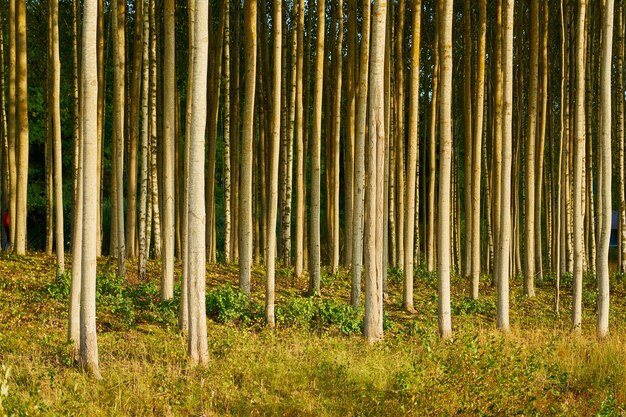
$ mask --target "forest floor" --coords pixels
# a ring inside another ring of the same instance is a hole
[[[158,302],[159,263],[149,263],[150,283],[138,283],[134,273],[125,281],[114,276],[115,261],[100,259],[98,282],[98,341],[102,380],[92,380],[72,360],[66,339],[69,275],[55,279],[55,259],[39,253],[23,257],[0,255],[0,415],[78,415],[101,416],[132,415],[386,415],[626,415],[626,279],[616,276],[612,279],[611,336],[605,341],[595,339],[595,294],[593,277],[586,277],[582,336],[570,333],[571,279],[562,280],[561,315],[554,313],[553,280],[547,279],[538,287],[535,299],[524,297],[520,278],[511,284],[511,333],[505,337],[495,329],[496,297],[487,277],[483,280],[479,301],[469,301],[466,282],[453,278],[453,340],[442,342],[437,335],[437,277],[418,270],[415,295],[416,314],[401,311],[401,276],[390,270],[389,293],[385,305],[385,340],[370,347],[360,336],[362,312],[355,314],[348,306],[350,273],[323,274],[321,298],[305,298],[306,281],[293,279],[288,269],[277,273],[277,329],[269,330],[263,327],[263,269],[255,268],[251,301],[236,291],[237,266],[216,266],[207,268],[207,304],[210,362],[205,367],[189,367],[185,339],[177,330],[177,302]],[[129,262],[128,271],[134,271],[137,265]]]

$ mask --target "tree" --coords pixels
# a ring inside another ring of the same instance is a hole
[[[503,0],[502,33],[502,99],[502,140],[501,159],[502,163],[500,191],[500,212],[498,246],[495,262],[496,267],[494,271],[496,277],[498,297],[497,310],[497,327],[504,332],[509,332],[509,277],[511,230],[511,186],[512,142],[512,109],[513,105],[512,98],[513,76],[513,45],[514,11],[515,4],[514,0]]]
[[[324,65],[325,14],[325,0],[318,0],[317,5],[317,28],[314,88],[314,96],[312,122],[312,136],[310,141],[311,161],[311,192],[310,215],[310,238],[309,267],[310,271],[309,290],[310,295],[318,295],[320,291],[320,221],[321,191],[320,187],[321,157],[321,136]]]
[[[208,59],[208,2],[196,2],[194,13],[194,35],[192,48],[193,60],[192,70],[193,88],[191,111],[191,127],[188,182],[188,248],[189,263],[188,270],[188,303],[189,309],[188,352],[192,363],[208,363],[208,349],[205,308],[206,232],[205,226],[206,220],[205,197],[205,141],[206,119]]]
[[[419,142],[419,85],[420,78],[421,0],[412,0],[412,7],[413,20],[411,62],[410,91],[409,118],[408,147],[406,207],[405,221],[404,250],[404,269],[405,273],[403,307],[409,311],[413,311],[413,267],[415,255],[415,242],[416,198],[416,183],[417,157]]]
[[[602,32],[601,73],[600,87],[601,109],[601,126],[600,151],[601,165],[599,195],[601,201],[599,217],[601,217],[599,235],[599,241],[597,253],[597,262],[598,301],[597,334],[598,338],[604,338],[608,335],[609,315],[609,267],[608,263],[612,209],[611,139],[612,118],[611,109],[611,71],[614,5],[614,0],[606,0],[603,16]]]
[[[438,228],[438,242],[439,304],[438,311],[440,336],[444,339],[451,338],[450,283],[450,249],[451,245],[450,230],[451,209],[450,209],[452,145],[452,126],[451,121],[452,99],[452,24],[453,0],[445,0],[438,5],[442,18],[438,19],[439,43],[439,53],[441,57],[441,96],[439,102],[439,120],[441,144],[440,156],[441,160],[439,181]]]
[[[574,168],[573,207],[574,217],[573,221],[574,233],[574,259],[572,321],[574,331],[580,332],[582,315],[583,257],[584,259],[583,243],[584,235],[583,231],[582,186],[584,181],[583,172],[583,167],[585,155],[585,70],[585,42],[586,32],[585,28],[587,0],[579,0],[578,5],[577,40],[576,47],[577,51],[576,64],[576,116],[574,130],[575,141],[574,152]]]
[[[174,167],[175,143],[174,132],[176,103],[175,98],[176,81],[175,48],[175,0],[165,0],[164,20],[165,36],[164,48],[163,107],[163,182],[163,238],[161,296],[162,301],[173,298],[174,276],[174,231],[175,227],[174,210]]]
[[[370,48],[370,0],[363,0],[363,24],[361,36],[361,46],[359,62],[359,77],[357,93],[356,112],[355,158],[354,177],[353,221],[352,230],[353,237],[352,266],[351,301],[352,307],[357,310],[360,303],[362,266],[363,266],[363,217],[365,186],[365,141],[368,91]]]
[[[304,78],[303,74],[304,66],[304,28],[305,4],[304,0],[299,0],[297,28],[297,57],[296,70],[297,74],[296,81],[296,184],[297,193],[296,196],[296,239],[295,248],[296,252],[295,263],[295,275],[298,277],[302,276],[304,265],[305,206],[306,204],[305,194],[306,172],[306,164],[304,160],[304,136],[305,132],[304,119]]]
[[[252,193],[253,131],[256,71],[257,41],[257,0],[246,0],[244,12],[244,33],[245,37],[244,42],[246,61],[243,123],[242,132],[239,201],[239,245],[240,263],[239,281],[240,289],[246,294],[250,294],[250,274],[252,259]]]
[[[370,343],[380,340],[383,336],[383,226],[383,194],[385,153],[384,80],[384,68],[387,3],[382,0],[375,0],[373,11],[372,36],[370,70],[368,139],[366,146],[366,173],[364,234],[365,248],[364,253],[366,277],[365,282],[365,302],[364,335]]]
[[[525,245],[524,289],[526,296],[531,297],[535,295],[534,283],[535,273],[535,220],[535,179],[536,159],[535,155],[537,124],[538,92],[539,54],[539,5],[538,0],[531,0],[530,7],[530,82],[528,94],[528,112],[526,146],[526,163],[525,200],[526,204],[525,209],[524,231]]]
[[[15,223],[15,250],[18,255],[25,255],[26,249],[27,192],[28,178],[29,148],[28,98],[27,69],[27,47],[26,24],[26,0],[17,0],[16,7],[17,70],[17,125],[18,135],[16,139],[17,143],[17,187]]]
[[[16,90],[17,68],[16,9],[16,0],[9,0],[9,40],[8,63],[8,89],[7,93],[8,101],[8,121],[7,125],[8,135],[9,184],[10,183],[9,191],[10,195],[9,200],[9,209],[10,219],[16,219],[17,203],[17,164],[18,162],[16,153],[17,143],[17,102]],[[16,227],[11,227],[9,240],[13,246],[16,241]]]
[[[142,118],[141,133],[141,163],[140,184],[139,207],[139,257],[138,261],[139,279],[145,282],[146,278],[146,264],[148,256],[147,232],[146,228],[147,218],[148,171],[148,154],[149,126],[148,122],[149,116],[148,108],[149,102],[149,35],[150,31],[149,10],[149,0],[143,0],[143,37],[142,58],[143,64],[142,68],[141,111]]]
[[[82,127],[83,159],[83,194],[82,241],[80,317],[80,363],[96,378],[100,378],[96,326],[96,236],[97,196],[99,189],[97,182],[97,65],[96,53],[97,5],[96,0],[85,0],[83,9],[82,42],[82,59],[81,63],[82,73]]]
[[[116,168],[115,173],[116,191],[115,195],[116,201],[116,222],[117,244],[118,272],[118,276],[125,276],[125,258],[126,254],[125,243],[124,218],[123,178],[124,168],[124,134],[125,85],[125,1],[115,0],[112,3],[112,16],[114,55],[114,83],[113,87],[114,93],[113,112],[114,138],[115,142],[114,155]]]
[[[63,204],[62,157],[61,134],[60,101],[60,70],[59,47],[58,14],[58,0],[50,0],[49,4],[50,38],[51,51],[49,59],[50,61],[52,89],[51,97],[52,113],[52,130],[54,149],[54,180],[55,202],[56,249],[57,263],[57,274],[63,274],[65,269],[64,256],[64,239]]]
[[[274,0],[273,32],[274,36],[273,75],[271,127],[272,133],[270,141],[270,168],[269,191],[269,207],[267,225],[266,269],[266,306],[265,313],[266,321],[269,327],[275,327],[274,305],[275,301],[275,281],[276,239],[276,231],[278,200],[278,173],[280,142],[281,105],[282,35],[282,21],[283,21],[281,0]]]

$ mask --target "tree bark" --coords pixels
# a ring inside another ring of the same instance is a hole
[[[18,135],[16,139],[17,145],[17,197],[15,223],[16,234],[15,239],[15,250],[17,255],[25,255],[27,243],[26,229],[27,221],[27,196],[29,153],[29,133],[28,108],[27,63],[26,5],[26,0],[17,0],[16,10],[17,64],[17,125]]]

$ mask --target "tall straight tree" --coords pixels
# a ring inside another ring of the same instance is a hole
[[[333,210],[332,218],[333,222],[332,229],[332,248],[333,252],[332,261],[332,269],[335,274],[339,268],[340,248],[340,200],[340,150],[342,109],[342,71],[343,49],[343,0],[337,0],[336,13],[338,23],[337,28],[337,42],[335,54],[335,91],[333,107],[333,132],[331,157],[332,161],[332,169],[333,177],[331,181],[333,188],[332,192]]]
[[[296,70],[297,74],[296,81],[296,185],[297,192],[296,197],[296,211],[295,274],[298,277],[302,276],[304,268],[304,245],[305,223],[305,209],[306,201],[305,197],[306,171],[306,164],[304,160],[304,137],[305,133],[304,118],[304,101],[303,97],[304,89],[304,79],[303,75],[304,65],[304,32],[305,0],[299,0],[297,24],[297,57]]]
[[[368,136],[366,148],[366,173],[367,181],[365,190],[364,253],[366,277],[365,282],[365,302],[364,335],[371,344],[383,338],[383,225],[385,142],[384,89],[384,68],[387,4],[386,0],[375,0],[373,9],[372,32],[372,44],[370,66],[369,113]]]
[[[577,38],[576,45],[576,107],[574,133],[574,171],[573,200],[574,254],[574,275],[572,314],[572,324],[575,332],[581,332],[582,316],[582,291],[583,277],[584,237],[583,226],[584,222],[582,204],[582,187],[584,180],[583,169],[585,154],[585,75],[586,12],[587,4],[586,0],[578,0]]]
[[[17,157],[16,153],[17,143],[17,122],[16,118],[17,110],[16,82],[17,76],[17,60],[16,17],[16,0],[9,0],[9,38],[8,61],[8,86],[7,90],[8,108],[8,121],[7,125],[8,135],[9,185],[9,213],[10,219],[16,219],[17,203]],[[13,246],[15,241],[16,228],[11,226],[9,240]]]
[[[500,193],[500,205],[499,236],[497,241],[498,248],[496,252],[495,267],[498,297],[497,308],[497,327],[504,332],[509,332],[509,279],[511,234],[511,185],[512,145],[513,70],[513,48],[514,10],[515,4],[514,0],[503,0],[502,17],[502,99],[502,140],[501,159],[502,163]]]
[[[609,251],[612,211],[612,178],[611,131],[612,125],[611,102],[611,69],[613,34],[614,0],[606,0],[603,16],[602,31],[602,45],[600,74],[601,126],[600,148],[601,168],[600,176],[599,199],[601,200],[599,217],[601,216],[596,264],[597,268],[598,298],[598,313],[596,330],[598,338],[605,338],[609,333]]]
[[[317,0],[317,30],[315,68],[312,134],[310,142],[311,158],[311,192],[310,215],[310,234],[309,241],[310,245],[309,258],[310,277],[309,286],[309,294],[314,295],[320,294],[320,243],[321,191],[320,187],[321,155],[322,102],[323,96],[324,62],[325,22],[325,0]]]
[[[477,300],[479,293],[479,281],[481,269],[480,248],[481,248],[480,229],[481,177],[483,127],[484,103],[486,32],[486,0],[479,0],[478,39],[475,86],[475,104],[473,110],[473,122],[472,167],[471,191],[467,190],[466,192],[471,193],[471,225],[470,230],[472,234],[470,239],[471,243],[471,263],[470,272],[472,285],[471,286],[471,297]]]
[[[60,69],[59,46],[58,13],[58,0],[49,0],[49,16],[50,28],[49,32],[51,49],[49,57],[51,72],[51,83],[52,129],[54,152],[54,182],[55,204],[55,231],[57,266],[57,274],[63,274],[65,269],[64,256],[64,237],[63,206],[62,155],[60,115]]]
[[[125,115],[125,10],[126,4],[124,0],[112,0],[112,22],[114,39],[113,40],[114,49],[113,58],[114,63],[113,108],[113,117],[114,133],[113,137],[116,142],[114,160],[116,167],[115,173],[116,191],[115,197],[117,201],[116,208],[117,253],[118,265],[118,276],[125,276],[125,258],[126,254],[124,224],[124,202],[123,191],[124,181],[123,177],[124,167],[124,142],[125,135],[124,131]]]
[[[174,231],[175,227],[174,210],[174,190],[175,142],[174,138],[176,101],[175,96],[176,83],[175,46],[175,0],[164,0],[164,29],[165,35],[163,69],[164,73],[163,80],[163,158],[162,162],[163,176],[163,239],[162,262],[161,300],[167,300],[173,298],[174,276]]]
[[[538,97],[539,49],[539,0],[531,0],[530,5],[530,81],[528,93],[528,113],[526,143],[525,188],[525,211],[524,230],[525,246],[524,291],[527,296],[532,298],[535,294],[534,282],[535,276],[535,220],[535,200],[536,164],[535,149],[536,145]]]
[[[344,258],[344,265],[348,266],[352,265],[353,241],[352,227],[353,223],[354,191],[354,157],[355,135],[356,101],[358,74],[356,70],[358,52],[357,33],[357,0],[348,0],[347,4],[348,18],[347,16],[348,24],[346,46],[347,51],[346,64],[346,126],[345,130],[346,134],[344,168],[344,205],[346,232],[344,235],[345,243]]]
[[[245,75],[245,91],[243,117],[241,152],[239,203],[239,248],[240,262],[239,281],[240,289],[246,294],[250,294],[250,276],[252,260],[252,230],[253,226],[252,219],[252,180],[254,111],[255,93],[257,47],[257,0],[245,0],[244,21]]]
[[[208,363],[208,349],[205,306],[206,236],[205,180],[205,143],[207,91],[208,55],[208,2],[198,1],[195,6],[194,35],[192,48],[193,60],[192,70],[193,88],[191,111],[191,126],[188,181],[188,241],[188,304],[189,308],[188,351],[192,363]]]
[[[97,194],[99,190],[97,168],[97,56],[96,40],[97,18],[97,0],[85,0],[83,8],[82,43],[82,59],[81,63],[82,73],[82,129],[83,157],[83,198],[81,280],[80,324],[80,362],[95,378],[100,378],[96,326],[96,244]]]
[[[453,145],[452,140],[452,32],[453,0],[445,0],[439,4],[440,17],[438,21],[439,41],[439,52],[441,59],[441,95],[439,103],[439,119],[441,148],[440,153],[441,162],[440,166],[438,214],[439,218],[438,227],[438,239],[439,243],[438,254],[439,294],[438,312],[439,324],[439,334],[444,339],[451,338],[450,281],[451,257],[450,221],[451,215],[450,201],[451,193],[451,169]]]
[[[71,244],[72,254],[72,262],[71,281],[69,299],[68,340],[72,345],[73,356],[78,356],[80,344],[80,315],[82,255],[82,228],[83,188],[82,184],[83,146],[81,135],[82,116],[79,95],[78,50],[77,28],[78,14],[78,0],[73,0],[72,7],[73,14],[72,25],[73,57],[73,87],[74,127],[73,131],[74,149],[74,186],[72,222],[72,240]]]
[[[275,327],[275,315],[274,311],[275,295],[275,267],[277,242],[276,241],[276,232],[278,201],[278,176],[280,141],[281,110],[282,52],[282,0],[274,0],[273,32],[274,40],[272,102],[270,152],[269,202],[267,223],[266,274],[266,306],[265,313],[266,321],[269,327]]]
[[[26,0],[17,0],[16,6],[17,64],[17,125],[18,135],[16,140],[17,160],[17,197],[15,223],[16,232],[15,239],[15,250],[18,255],[24,255],[26,251],[27,195],[29,152],[28,94],[27,73],[27,45],[26,22]]]
[[[140,280],[146,281],[146,266],[148,255],[147,233],[146,229],[147,219],[148,168],[148,156],[149,126],[148,121],[149,117],[148,113],[149,95],[149,35],[150,30],[149,13],[149,0],[143,0],[142,10],[143,26],[142,59],[141,106],[142,125],[141,126],[141,168],[140,181],[139,204],[139,230],[138,236],[139,245],[138,272]]]
[[[413,268],[415,253],[416,188],[416,177],[419,140],[419,100],[421,25],[421,0],[412,0],[412,7],[413,22],[412,35],[410,90],[409,116],[408,149],[406,191],[406,213],[404,217],[405,222],[404,247],[404,265],[405,279],[404,284],[403,307],[409,311],[413,311]]]
[[[359,75],[356,108],[355,147],[354,186],[352,235],[353,234],[351,301],[352,306],[356,311],[360,305],[361,287],[361,278],[363,262],[363,217],[365,186],[365,138],[367,126],[367,104],[369,80],[370,32],[370,0],[363,0],[362,6],[363,18],[359,64]]]

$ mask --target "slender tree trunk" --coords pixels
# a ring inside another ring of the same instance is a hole
[[[599,198],[602,202],[600,206],[601,210],[599,214],[602,218],[597,256],[598,304],[597,335],[600,340],[608,335],[609,327],[609,267],[608,263],[612,213],[611,188],[612,177],[611,168],[611,67],[613,32],[614,0],[606,0],[603,16],[602,31],[601,82],[601,124],[600,155],[602,167],[600,177]]]
[[[10,221],[14,222],[16,218],[17,204],[17,165],[18,161],[16,153],[17,147],[17,98],[16,94],[17,80],[17,53],[16,10],[16,0],[9,0],[9,32],[8,73],[8,149],[10,190],[9,205],[9,213]],[[9,231],[10,234],[9,241],[11,245],[15,245],[16,239],[16,227],[12,226]]]
[[[354,173],[355,185],[354,183],[353,216],[352,231],[353,235],[351,301],[352,306],[356,311],[360,306],[361,284],[361,278],[363,263],[364,208],[365,186],[365,143],[368,88],[369,73],[370,37],[370,0],[364,0],[362,5],[363,17],[363,23],[361,37],[361,45],[359,63],[359,79],[357,92],[356,111],[355,162]]]
[[[503,90],[502,131],[502,169],[500,190],[501,194],[499,238],[495,264],[498,297],[497,314],[497,327],[505,333],[509,331],[509,281],[511,225],[511,195],[510,191],[511,177],[512,145],[513,67],[513,47],[514,13],[515,4],[514,0],[503,0],[502,33],[502,86]]]
[[[471,278],[473,237],[472,230],[472,192],[473,188],[471,183],[473,179],[471,172],[472,168],[472,115],[472,86],[473,82],[472,71],[472,59],[473,55],[472,46],[472,18],[470,0],[464,0],[463,21],[463,118],[464,127],[463,129],[464,135],[464,174],[465,181],[464,185],[465,193],[465,213],[466,237],[464,259],[465,257],[465,268],[462,272],[462,277]],[[477,298],[478,288],[474,289],[474,283],[472,278],[470,294],[472,298]]]
[[[310,272],[309,293],[317,296],[320,292],[320,215],[321,197],[320,183],[321,161],[321,134],[323,89],[324,59],[325,17],[325,0],[318,0],[317,9],[318,14],[316,48],[316,72],[314,86],[313,120],[311,146],[311,192],[310,215],[310,264],[309,262]]]
[[[224,100],[223,126],[224,130],[223,136],[224,142],[224,209],[225,207],[224,221],[225,225],[224,230],[224,254],[226,263],[230,263],[232,258],[231,244],[232,238],[232,230],[231,207],[232,202],[231,177],[232,164],[231,147],[231,102],[232,98],[231,93],[231,64],[230,51],[231,43],[230,20],[230,6],[227,2],[225,13],[224,30]]]
[[[471,295],[473,299],[477,299],[479,294],[479,282],[481,270],[480,249],[481,245],[480,234],[481,175],[483,130],[484,100],[486,33],[486,0],[480,0],[479,5],[478,40],[475,90],[476,92],[476,100],[474,108],[474,117],[473,121],[474,125],[472,153],[472,177],[471,184],[472,188],[471,192],[472,196],[471,209],[471,225],[470,229],[472,236],[470,240],[472,249],[471,252],[471,274],[472,288]]]
[[[573,291],[572,324],[575,332],[581,332],[582,312],[582,293],[583,275],[584,241],[582,200],[583,168],[585,153],[585,76],[585,40],[586,32],[585,25],[587,4],[586,0],[579,0],[578,5],[577,40],[576,47],[577,51],[576,64],[576,106],[574,160],[573,220],[574,226],[574,280]]]
[[[333,171],[332,189],[333,193],[332,197],[333,205],[332,246],[333,250],[332,263],[333,274],[337,272],[339,266],[340,254],[340,197],[339,193],[340,187],[340,153],[341,125],[342,115],[341,111],[342,105],[342,71],[343,49],[343,0],[338,0],[336,7],[338,24],[337,35],[337,44],[335,54],[336,63],[335,68],[336,73],[333,115],[334,120],[331,158],[333,162],[332,173]]]
[[[157,155],[158,151],[157,144],[158,129],[157,124],[157,74],[156,33],[157,29],[156,24],[156,19],[155,0],[150,0],[150,24],[151,28],[150,37],[150,127],[150,166],[149,170],[151,177],[152,215],[152,219],[154,226],[153,232],[154,244],[154,255],[157,259],[161,257],[161,234],[159,185],[157,174]]]
[[[208,54],[208,2],[201,1],[196,4],[195,13],[192,75],[193,89],[191,111],[191,127],[188,182],[188,235],[189,263],[188,294],[189,316],[188,352],[192,363],[207,363],[209,358],[206,323],[205,300],[206,241],[205,236],[206,231],[205,188],[205,136],[207,92]]]
[[[82,256],[82,220],[83,194],[82,157],[83,151],[81,135],[82,112],[80,107],[79,92],[77,24],[79,17],[78,0],[73,0],[72,38],[73,44],[73,103],[74,111],[73,115],[74,165],[74,188],[72,218],[72,261],[71,282],[69,300],[68,341],[72,344],[73,356],[77,357],[80,347],[80,313]]]
[[[239,208],[239,243],[240,263],[239,284],[242,291],[250,295],[250,275],[252,260],[252,230],[253,226],[252,217],[252,180],[254,109],[256,74],[257,40],[257,0],[246,0],[244,14],[244,45],[246,61],[245,80],[245,90],[240,173]]]
[[[17,255],[25,255],[27,243],[26,231],[27,219],[27,196],[29,153],[29,133],[28,110],[27,65],[26,7],[26,0],[17,0],[16,29],[17,47],[17,129],[19,133],[17,139],[17,196],[15,224],[16,231],[15,244],[15,250]]]
[[[347,6],[348,16],[348,25],[346,43],[347,54],[346,61],[346,102],[345,147],[344,170],[343,174],[344,182],[344,212],[345,216],[344,251],[344,265],[349,266],[353,265],[353,241],[354,193],[355,140],[356,126],[356,102],[358,77],[357,66],[358,47],[357,38],[357,0],[348,0]]]
[[[143,0],[143,35],[142,58],[143,64],[142,69],[141,112],[142,116],[141,135],[141,160],[140,183],[139,208],[139,257],[138,261],[139,277],[140,281],[146,281],[146,264],[148,257],[149,247],[147,243],[147,205],[148,183],[148,169],[149,115],[148,107],[149,105],[149,44],[150,28],[148,6],[149,8],[149,0]]]
[[[412,7],[413,22],[412,33],[411,65],[410,86],[409,121],[408,144],[407,176],[406,211],[404,218],[405,222],[404,249],[404,268],[405,274],[403,298],[403,308],[408,311],[413,311],[413,278],[415,245],[416,197],[417,162],[419,142],[419,99],[421,28],[421,0],[412,0]]]
[[[117,191],[115,195],[117,200],[116,209],[117,252],[115,254],[118,259],[118,276],[122,277],[125,276],[125,257],[126,253],[125,246],[124,219],[123,179],[124,167],[124,144],[125,132],[124,133],[125,92],[125,4],[119,0],[114,0],[112,11],[114,42],[114,84],[113,123],[115,132],[113,136],[116,141],[116,150],[117,152],[115,156],[116,174],[115,178]]]
[[[96,329],[96,243],[97,193],[99,192],[97,166],[97,64],[96,53],[97,4],[95,0],[85,0],[84,5],[82,33],[83,33],[82,52],[82,94],[83,98],[82,139],[84,148],[83,153],[83,199],[81,281],[80,330],[80,362],[95,378],[100,379],[98,359],[98,351]]]
[[[447,339],[451,337],[452,330],[451,325],[450,294],[450,265],[451,255],[450,222],[451,214],[450,203],[451,189],[450,184],[453,146],[452,141],[452,36],[453,0],[445,0],[438,6],[442,17],[438,20],[439,40],[439,51],[441,58],[441,99],[439,103],[439,123],[441,131],[441,145],[440,156],[441,160],[439,181],[438,226],[438,239],[439,243],[438,260],[439,286],[439,303],[438,307],[439,333],[442,339]]]
[[[174,236],[175,228],[174,203],[175,199],[174,192],[174,173],[175,163],[174,158],[175,150],[174,135],[176,102],[175,98],[176,80],[175,49],[175,0],[164,0],[164,21],[165,35],[164,56],[164,72],[163,109],[164,113],[163,126],[163,201],[164,205],[163,228],[162,272],[161,291],[161,300],[171,299],[174,294]]]
[[[274,0],[273,33],[274,37],[273,74],[273,99],[271,121],[272,136],[270,142],[269,208],[267,223],[266,274],[266,299],[265,318],[269,327],[275,327],[275,314],[274,310],[275,298],[275,265],[277,244],[276,239],[276,231],[278,200],[278,176],[280,141],[281,94],[282,44],[282,0]]]
[[[430,272],[435,271],[436,253],[435,231],[437,214],[435,206],[436,188],[435,184],[437,159],[436,153],[437,145],[437,123],[439,76],[440,69],[439,66],[439,30],[436,30],[433,46],[434,61],[432,79],[431,107],[429,131],[429,180],[428,203],[428,218],[427,255],[427,267]],[[438,25],[439,14],[438,12],[435,18]]]
[[[366,175],[364,232],[365,250],[364,254],[366,275],[365,284],[365,304],[364,335],[371,344],[383,338],[383,270],[382,248],[383,240],[383,196],[385,151],[384,100],[384,61],[386,10],[387,2],[382,0],[375,0],[373,10],[371,59],[370,61],[371,89],[369,89],[369,114],[366,168]]]
[[[55,232],[57,264],[57,274],[63,274],[65,269],[64,256],[64,239],[63,204],[62,157],[61,136],[60,113],[60,69],[59,46],[58,17],[58,0],[49,0],[50,38],[51,52],[49,58],[50,62],[51,74],[50,78],[51,84],[51,98],[50,109],[52,113],[52,128],[51,133],[53,138],[54,156],[54,182],[55,204]]]
[[[296,166],[296,186],[297,190],[296,199],[296,239],[295,248],[296,252],[295,263],[295,273],[296,277],[301,277],[304,269],[304,244],[305,222],[305,212],[306,200],[305,196],[306,170],[306,164],[304,154],[304,137],[305,133],[304,116],[304,78],[303,74],[304,56],[304,29],[305,5],[304,0],[299,0],[297,29],[298,33],[297,38],[298,49],[296,65],[297,69],[296,90],[296,157],[297,161]]]
[[[615,101],[616,107],[616,130],[618,146],[618,185],[619,211],[619,257],[619,263],[618,267],[621,272],[626,272],[626,187],[624,167],[625,162],[624,141],[624,97],[620,92],[624,92],[624,76],[623,72],[624,50],[624,44],[623,3],[618,1],[617,6],[616,27],[617,35],[616,61],[617,71],[617,83],[616,88],[617,92]],[[589,176],[593,175],[590,169]]]

